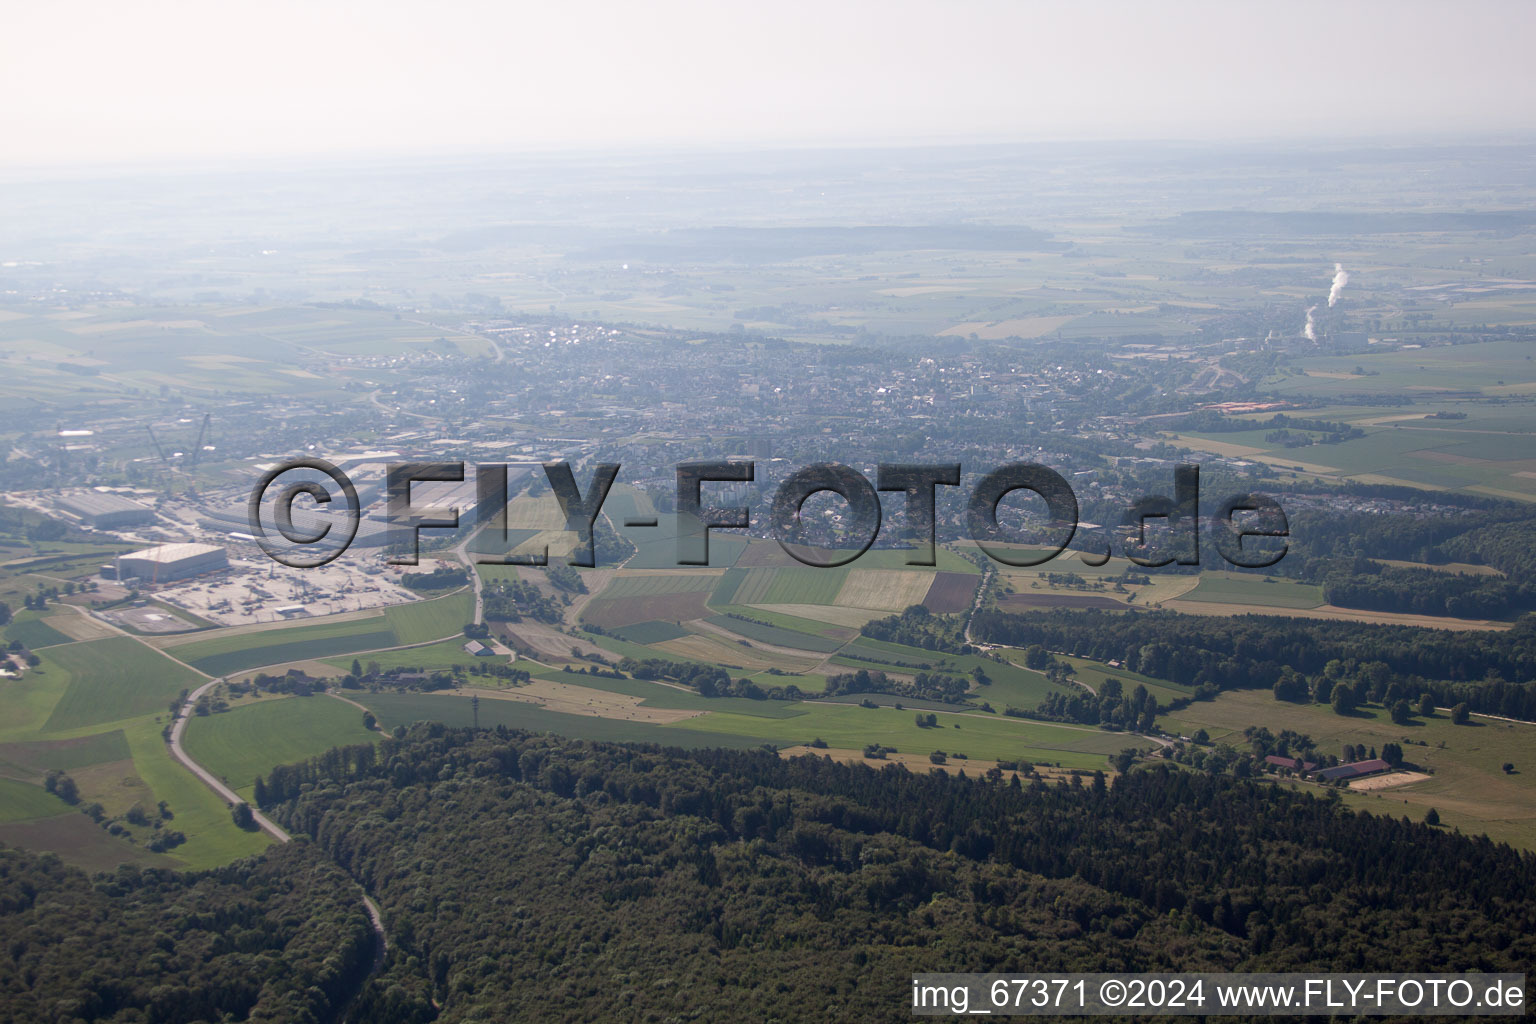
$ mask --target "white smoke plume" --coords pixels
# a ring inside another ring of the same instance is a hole
[[[1334,276],[1329,294],[1327,303],[1330,308],[1335,306],[1343,290],[1349,282],[1349,275],[1341,263],[1336,263]]]
[[[1317,338],[1315,330],[1314,313],[1317,307],[1313,306],[1308,309],[1306,315],[1306,321],[1302,333],[1307,339],[1315,342]]]

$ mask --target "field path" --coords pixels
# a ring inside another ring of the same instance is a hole
[[[800,658],[818,660],[816,668],[820,668],[853,640],[844,641],[836,650],[826,653],[799,648],[786,647],[762,641],[733,632],[727,628],[703,619],[687,620],[686,625],[714,634],[735,643],[745,640],[750,646],[767,652]]]
[[[168,743],[172,755],[217,794],[233,806],[246,802],[219,779],[189,756],[183,749],[182,741],[186,726],[195,715],[195,707],[198,700],[209,690],[220,683],[221,679],[210,679],[202,685],[189,693],[172,728]],[[253,818],[259,827],[278,841],[286,843],[292,839],[291,835],[274,823],[259,811],[252,807]]]
[[[173,724],[166,744],[171,756],[231,806],[246,802],[219,779],[185,752],[182,741],[187,724],[195,714],[196,702],[209,690],[224,680],[211,677],[196,668],[147,643],[145,639],[109,623],[104,624],[122,635],[131,637],[151,649],[208,680],[188,694]],[[367,977],[372,977],[381,967],[388,947],[387,936],[379,909],[366,891],[362,889],[361,898],[375,934],[375,954]],[[279,842],[286,843],[292,841],[292,836],[252,806],[252,816],[257,825]],[[70,606],[95,621],[100,621],[79,606]]]

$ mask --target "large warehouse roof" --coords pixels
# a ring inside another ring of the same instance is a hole
[[[78,514],[92,516],[121,512],[151,512],[148,507],[138,502],[110,493],[88,493],[64,495],[58,499],[60,505]]]
[[[120,557],[131,559],[140,559],[165,563],[178,561],[188,558],[222,551],[221,546],[198,543],[172,543],[128,553]]]

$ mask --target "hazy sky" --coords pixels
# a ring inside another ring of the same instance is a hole
[[[962,139],[1264,137],[1529,132],[1536,119],[1536,4],[1522,2],[1309,2],[1030,3],[1025,0],[493,0],[368,0],[138,0],[134,3],[6,0],[0,49],[0,162],[16,164],[387,151],[543,149],[653,143],[723,145]]]

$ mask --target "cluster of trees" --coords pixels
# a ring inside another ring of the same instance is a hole
[[[1148,692],[1144,685],[1138,684],[1129,697],[1124,695],[1122,682],[1117,678],[1109,677],[1104,682],[1096,695],[1086,690],[1056,691],[1049,694],[1035,710],[1010,707],[1004,713],[1016,717],[1027,717],[1103,726],[1115,729],[1147,733],[1154,731],[1156,716],[1162,712],[1155,697]]]
[[[235,1020],[270,1023],[333,1020],[364,979],[372,961],[374,937],[354,884],[310,843],[293,843],[216,871],[188,873],[122,867],[114,874],[89,877],[52,856],[0,848],[0,933],[7,939],[0,951],[0,1020],[194,1023]]]
[[[1035,645],[1101,661],[1119,660],[1130,671],[1195,687],[1197,698],[1225,689],[1273,688],[1277,682],[1321,675],[1331,660],[1373,675],[1381,684],[1383,698],[1393,681],[1403,689],[1396,699],[1417,699],[1427,692],[1438,707],[1465,703],[1470,711],[1536,721],[1536,622],[1536,616],[1524,617],[1509,630],[1497,632],[1434,630],[1417,627],[1251,615],[1225,617],[1184,615],[1164,610],[1129,615],[1092,609],[1016,613],[984,611],[973,617],[972,632],[978,640],[1024,647]]]
[[[791,684],[785,687],[763,688],[753,681],[744,677],[732,679],[725,668],[699,663],[675,662],[659,658],[636,659],[625,656],[616,666],[621,678],[624,672],[637,679],[671,681],[693,688],[703,697],[739,697],[757,700],[769,699],[800,700],[805,696],[796,685]]]
[[[519,622],[525,616],[536,621],[553,624],[563,620],[564,608],[569,604],[569,598],[556,599],[546,594],[535,585],[521,580],[511,580],[489,587],[483,592],[484,608],[484,617],[489,620],[509,622]]]
[[[611,1017],[757,1019],[767,1004],[782,1018],[888,1016],[891,996],[919,970],[1230,970],[1523,970],[1536,953],[1536,857],[1401,819],[1352,813],[1338,801],[1236,779],[1149,767],[1131,771],[1110,788],[1101,775],[1053,785],[837,764],[813,755],[787,761],[767,752],[658,750],[420,724],[373,750],[327,757],[270,803],[278,821],[310,836],[378,898],[391,932],[391,955],[356,1004],[361,1019],[383,1022],[489,1019],[591,1020]],[[663,968],[670,985],[650,984]]]
[[[497,678],[515,686],[526,684],[532,678],[529,672],[499,659],[493,662],[476,661],[468,665],[454,665],[447,669],[409,666],[396,666],[386,670],[371,662],[365,671],[358,659],[354,659],[349,673],[341,678],[342,689],[360,689],[365,687],[374,690],[386,689],[416,692],[426,692],[457,688],[465,684],[465,676]]]
[[[255,697],[262,693],[283,694],[308,697],[327,688],[324,681],[310,676],[301,669],[294,668],[281,675],[273,675],[263,672],[244,682],[227,682],[225,685],[229,694],[236,697],[248,695]],[[354,675],[360,668],[354,658]]]
[[[1402,613],[1470,618],[1502,618],[1536,609],[1536,582],[1517,583],[1494,576],[1451,573],[1431,569],[1384,566],[1361,558],[1348,572],[1331,574],[1323,580],[1324,596],[1329,603],[1345,607]]]
[[[579,573],[573,568],[568,565],[551,565],[546,570],[546,574],[549,581],[555,587],[573,594],[584,594],[588,592],[587,586]]]
[[[1345,423],[1312,418],[1296,417],[1283,413],[1278,413],[1265,420],[1246,419],[1227,416],[1215,410],[1200,410],[1161,424],[1167,429],[1206,433],[1239,432],[1264,429],[1284,433],[1291,431],[1315,432],[1323,435],[1319,443],[1337,443],[1365,436],[1363,429]],[[1306,444],[1312,444],[1310,436],[1302,435]]]
[[[429,572],[421,573],[404,573],[401,578],[402,585],[410,589],[429,592],[433,591],[454,589],[467,585],[469,581],[468,570],[460,567],[444,565]]]
[[[924,604],[908,606],[901,614],[869,621],[862,628],[860,633],[873,639],[945,653],[968,654],[974,650],[963,638],[963,620],[957,616],[934,616]]]
[[[842,673],[828,677],[825,689],[826,695],[833,696],[845,694],[878,693],[951,703],[963,703],[969,688],[969,679],[942,672],[918,671],[911,682],[889,677],[884,671],[859,669],[851,673]]]

